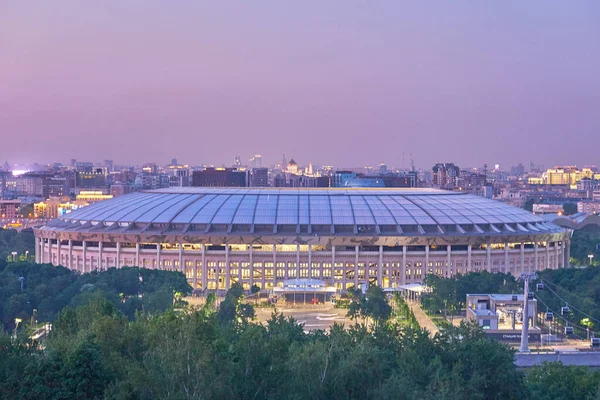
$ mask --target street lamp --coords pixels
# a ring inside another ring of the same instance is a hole
[[[593,256],[593,254],[589,254],[588,256],[590,265],[594,264],[593,263],[594,254]]]
[[[15,318],[15,326],[13,334],[13,340],[17,338],[17,332],[19,324],[20,322],[21,324],[22,320],[21,318]]]
[[[29,252],[29,251],[28,249],[25,253],[26,262],[28,260]]]

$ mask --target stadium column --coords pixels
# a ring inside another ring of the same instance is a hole
[[[331,283],[335,288],[335,264],[336,262],[335,257],[336,259],[335,252],[335,245],[332,245],[331,250],[332,257],[331,264]]]
[[[61,254],[61,250],[62,244],[60,239],[61,238],[57,239],[57,265],[62,265]]]
[[[504,266],[504,273],[508,273],[509,271],[509,243],[505,243],[504,253],[505,257]]]
[[[308,277],[309,279],[312,278],[312,245],[309,244],[308,247]]]
[[[82,259],[83,257],[82,273],[86,273],[87,259],[87,241],[83,241],[82,244]]]
[[[383,287],[383,247],[381,244],[379,247],[379,252],[378,271],[377,282],[378,286]]]
[[[428,273],[429,263],[429,253],[430,249],[429,245],[426,245],[425,248],[425,264],[423,269],[422,270],[422,281],[423,283]]]
[[[277,248],[275,244],[273,244],[273,287],[274,289],[277,285],[277,256],[276,258],[277,252]]]
[[[559,267],[559,250],[558,245],[559,247],[558,241],[556,241],[554,242],[555,258],[555,269],[558,269]]]
[[[225,289],[229,290],[230,286],[230,262],[229,255],[230,257],[229,245],[225,244]]]
[[[156,256],[157,260],[156,265],[156,269],[161,269],[161,244],[157,242],[156,247],[157,254]]]
[[[446,278],[450,278],[450,274],[449,273],[451,266],[451,254],[452,248],[451,250],[451,245],[447,245],[447,260],[444,277]]]
[[[138,267],[140,267],[140,242],[136,243],[136,252],[135,265]]]
[[[359,247],[357,244],[355,247],[355,256],[354,275],[354,288],[357,289],[358,289],[358,272],[359,252]]]
[[[525,273],[524,266],[524,262],[525,254],[524,249],[524,244],[525,243],[521,242],[520,247],[521,269],[520,273],[523,274]]]
[[[537,271],[538,269],[538,243],[536,240],[534,243],[534,271]],[[531,272],[530,270],[529,272]],[[531,269],[531,266],[530,267]]]
[[[98,256],[97,269],[98,271],[102,271],[103,270],[102,265],[103,267],[102,256],[103,258],[102,250],[103,250],[101,241],[99,241],[98,244]]]
[[[121,254],[121,244],[122,243],[118,242],[116,244],[116,255],[115,264],[115,268],[119,269],[121,266],[121,260],[120,262]]]
[[[197,261],[194,260],[193,263],[193,289],[196,290],[197,288]]]
[[[489,241],[487,244],[487,268],[488,272],[492,272],[491,253],[491,244]]]
[[[300,246],[301,245],[297,244],[296,261],[296,279],[299,279],[300,277]]]
[[[254,276],[253,257],[253,247],[250,243],[248,250],[249,250],[249,261],[250,273],[250,277],[249,278],[250,280],[249,285],[251,289],[254,284]]]
[[[472,264],[471,260],[472,256],[472,245],[469,244],[467,250],[467,273],[472,271]]]
[[[550,242],[548,241],[546,241],[546,269],[550,269],[551,268],[550,263]]]
[[[182,243],[178,243],[178,247],[179,255],[178,253],[179,259],[179,264],[180,272],[184,273],[184,276],[185,274],[187,279],[187,272],[185,269],[183,258],[183,247]]]
[[[207,269],[206,254],[206,245],[202,243],[201,247],[202,255],[201,254],[202,272],[201,280],[202,289],[205,290],[207,289],[207,273],[208,267]]]
[[[73,243],[71,239],[69,239],[68,244],[68,267],[69,269],[73,269],[72,257]]]
[[[407,246],[403,244],[402,258],[401,273],[400,282],[401,280],[401,285],[405,285],[406,283],[406,275],[407,255]]]

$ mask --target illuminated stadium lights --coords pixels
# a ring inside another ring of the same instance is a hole
[[[366,283],[373,283],[389,288],[422,281],[428,273],[447,277],[472,271],[509,272],[514,275],[549,268],[555,269],[569,266],[569,235],[567,231],[526,211],[484,198],[457,192],[422,189],[275,189],[182,187],[138,192],[98,203],[62,216],[36,231],[36,261],[64,266],[83,272],[114,267],[136,266],[182,271],[196,289],[226,289],[238,281],[247,289],[256,284],[264,290],[280,286],[288,279],[319,279],[341,291]]]

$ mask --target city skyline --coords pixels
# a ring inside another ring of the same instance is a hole
[[[121,159],[136,164],[169,159],[174,152],[181,159],[217,165],[232,159],[235,154],[261,153],[265,160],[278,160],[282,151],[313,164],[364,165],[380,162],[398,166],[409,153],[422,169],[439,161],[456,160],[462,165],[525,164],[600,164],[595,149],[600,142],[600,76],[600,26],[597,22],[600,6],[597,2],[566,3],[562,2],[482,4],[463,2],[409,5],[384,0],[376,5],[353,2],[340,5],[304,4],[300,7],[276,2],[249,5],[238,1],[230,5],[192,4],[176,7],[166,1],[84,4],[73,1],[37,6],[35,12],[21,2],[9,1],[0,6],[0,46],[4,62],[0,63],[0,127],[4,148],[0,157],[14,163],[65,161],[73,157],[84,160]]]

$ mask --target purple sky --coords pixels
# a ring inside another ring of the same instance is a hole
[[[114,159],[118,163],[167,162],[173,157],[190,164],[231,162],[237,152],[245,158],[259,152],[269,164],[280,159],[283,152],[301,162],[355,166],[384,162],[401,168],[403,152],[412,153],[417,166],[426,167],[437,161],[454,161],[465,167],[499,163],[504,167],[519,161],[546,164],[600,164],[600,1],[422,1],[405,4],[401,1],[244,1],[72,0],[29,2],[21,0],[1,0],[0,9],[0,161],[18,162]]]

